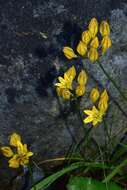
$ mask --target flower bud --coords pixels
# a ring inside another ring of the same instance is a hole
[[[101,95],[100,98],[98,105],[99,110],[103,113],[105,113],[108,107],[108,102],[109,98],[108,94],[106,90],[104,90]]]
[[[77,52],[82,56],[84,56],[85,55],[87,51],[87,47],[86,44],[81,41],[80,41],[77,47]]]
[[[96,48],[90,48],[89,52],[88,53],[88,58],[89,58],[91,62],[95,62],[98,58],[99,56]]]
[[[56,91],[58,96],[59,96],[63,95],[61,94],[62,88],[58,87],[56,87]]]
[[[4,146],[6,147],[2,147],[1,150],[4,156],[7,157],[12,157],[13,156],[13,152],[10,147]]]
[[[71,97],[72,93],[67,89],[62,89],[61,93],[63,98],[66,100],[69,100]]]
[[[104,21],[102,21],[100,25],[100,32],[102,36],[106,36],[110,35],[110,28],[108,22]]]
[[[96,49],[99,47],[99,42],[98,37],[97,37],[93,38],[93,39],[90,44],[90,46]]]
[[[74,66],[70,67],[65,73],[68,77],[69,79],[70,77],[72,81],[74,79],[76,75],[76,71]]]
[[[74,52],[72,48],[68,47],[64,47],[63,50],[64,55],[69,59],[77,58],[77,56]]]
[[[85,85],[87,81],[87,77],[88,78],[86,73],[85,70],[81,70],[81,71],[78,76],[78,79],[77,80],[79,85]]]
[[[97,88],[93,88],[90,94],[90,98],[94,104],[96,101],[97,101],[100,95],[100,94]]]
[[[76,94],[79,98],[79,96],[83,96],[85,92],[85,86],[83,85],[78,85],[76,89]]]
[[[108,106],[108,102],[103,100],[104,99],[100,99],[98,104],[98,108],[101,112],[101,113],[105,114],[105,113],[107,110]]]
[[[102,54],[103,54],[107,51],[108,47],[109,49],[112,44],[111,40],[109,36],[104,36],[101,42],[102,50]]]
[[[91,39],[91,34],[89,30],[87,30],[83,32],[82,35],[82,40],[87,46],[90,41]]]
[[[96,18],[92,18],[89,24],[88,28],[91,34],[91,36],[93,39],[96,35],[98,31],[98,22]]]
[[[102,100],[108,101],[109,100],[109,96],[106,89],[101,93],[100,99],[104,99]]]
[[[17,147],[17,142],[20,141],[21,141],[21,139],[20,135],[16,134],[18,133],[13,133],[10,138],[10,145],[13,146]]]

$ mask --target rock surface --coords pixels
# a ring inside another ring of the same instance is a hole
[[[0,5],[0,121],[1,125],[0,136],[0,142],[2,146],[8,143],[8,136],[13,132],[19,133],[35,154],[34,156],[36,161],[63,155],[66,153],[73,140],[73,136],[76,135],[76,139],[80,139],[82,131],[79,127],[79,119],[72,112],[68,117],[68,122],[65,123],[65,115],[61,112],[58,101],[53,88],[53,82],[58,75],[60,66],[66,62],[69,65],[69,61],[65,59],[61,52],[64,45],[70,45],[75,46],[80,36],[81,32],[87,24],[88,20],[94,16],[101,20],[105,18],[110,20],[112,30],[111,35],[114,44],[105,57],[101,61],[106,69],[115,80],[121,88],[123,92],[127,95],[127,45],[127,5],[125,0],[96,0],[58,0],[45,0],[41,1],[27,0],[18,1],[12,0],[5,1],[1,0]],[[84,65],[89,71],[91,75],[94,75],[97,81],[105,87],[106,86],[112,96],[109,112],[107,116],[109,125],[112,126],[112,132],[115,134],[118,130],[122,130],[116,141],[124,134],[127,124],[126,119],[126,115],[118,109],[118,103],[126,113],[127,105],[119,94],[107,80],[103,74],[99,69],[97,65],[86,64],[87,60]],[[1,156],[1,164],[0,170],[1,184],[7,184],[15,172],[8,169]],[[103,131],[98,127],[94,134],[97,140],[101,141]],[[67,103],[62,106],[68,110],[69,105]],[[93,85],[95,81],[91,81],[89,88]],[[75,64],[75,61],[71,61],[70,65]],[[9,173],[4,173],[7,169]]]

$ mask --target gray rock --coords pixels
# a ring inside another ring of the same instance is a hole
[[[117,82],[123,92],[127,95],[126,82],[127,78],[126,73],[127,68],[126,61],[127,56],[126,52],[127,34],[126,36],[127,28],[126,3],[123,7],[124,0],[118,1],[100,0],[75,0],[69,1],[65,0],[55,1],[57,0],[36,1],[32,0],[12,1],[5,2],[1,0],[0,7],[0,83],[0,120],[1,126],[0,141],[1,145],[8,145],[8,137],[11,133],[16,132],[22,136],[23,142],[28,144],[30,149],[34,152],[34,159],[36,162],[47,159],[65,155],[71,144],[74,140],[78,141],[82,136],[83,132],[80,126],[79,119],[73,112],[69,110],[69,103],[65,103],[61,102],[63,112],[61,113],[57,98],[54,91],[53,84],[56,78],[60,72],[60,68],[64,69],[65,61],[69,66],[76,63],[75,61],[69,62],[63,57],[61,52],[64,45],[70,45],[75,46],[80,36],[81,32],[89,19],[94,16],[101,20],[104,18],[109,18],[112,28],[112,34],[113,45],[105,57],[101,61],[107,70]],[[109,113],[107,115],[108,124],[112,129],[112,134],[118,133],[118,129],[123,130],[116,139],[117,143],[126,129],[126,121],[123,115],[116,105],[113,100],[114,98],[126,112],[126,105],[112,85],[108,83],[106,78],[96,65],[92,65],[86,61],[85,66],[96,78],[104,87],[106,86],[113,97],[110,103]],[[11,178],[18,173],[7,168],[7,164],[1,154],[0,178],[1,177],[0,185],[6,186]],[[94,130],[94,136],[99,143],[104,132],[100,126]],[[81,103],[82,109],[91,105],[86,102],[85,96]],[[90,78],[87,95],[89,95],[90,88],[96,83]]]

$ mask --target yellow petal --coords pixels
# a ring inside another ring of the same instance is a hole
[[[87,48],[86,44],[81,41],[80,41],[77,47],[77,51],[81,56],[85,56],[86,52],[87,52]]]
[[[65,73],[68,77],[69,78],[71,78],[73,80],[74,79],[76,75],[76,71],[74,66],[70,67]]]
[[[87,30],[83,32],[82,35],[82,41],[87,45],[88,45],[91,39],[91,34],[89,30]]]
[[[89,116],[83,120],[85,124],[89,123],[93,121],[93,118],[90,116]]]
[[[107,21],[102,21],[100,25],[100,32],[102,36],[109,36],[110,34],[110,29],[109,25]]]
[[[88,78],[86,73],[85,70],[81,70],[81,72],[79,73],[77,81],[78,81],[78,84],[83,85],[85,85],[87,81]]]
[[[89,24],[88,28],[91,34],[91,36],[93,39],[96,35],[98,31],[98,22],[96,18],[92,18]]]
[[[10,138],[10,145],[13,146],[17,147],[17,141],[21,141],[21,139],[20,135],[16,134],[18,133],[13,133]]]
[[[91,62],[93,62],[97,61],[98,57],[99,57],[97,49],[93,48],[90,48],[89,52],[88,53],[88,58],[89,58]]]
[[[24,153],[24,149],[23,145],[19,140],[17,143],[17,150],[18,154],[23,154]]]
[[[93,38],[93,39],[90,44],[90,46],[96,49],[99,47],[99,42],[98,37],[97,37]]]
[[[5,157],[12,157],[13,156],[13,152],[10,147],[4,146],[6,147],[2,147],[1,149],[2,153]]]
[[[29,157],[33,156],[33,152],[28,152],[27,155],[27,157]]]
[[[64,47],[63,50],[64,55],[69,59],[77,58],[77,56],[74,52],[72,48],[68,47]]]
[[[90,116],[91,114],[92,116],[92,110],[84,110],[84,113]]]
[[[79,97],[84,95],[85,91],[85,86],[83,85],[78,85],[76,89],[76,95]]]
[[[95,103],[98,99],[100,95],[100,94],[97,88],[93,88],[90,94],[90,98],[93,103]]]
[[[20,162],[18,155],[16,154],[7,162],[9,163],[9,167],[14,168],[18,168],[20,165],[19,160]]]

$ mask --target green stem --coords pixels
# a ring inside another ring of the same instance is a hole
[[[127,165],[127,159],[125,160],[114,169],[102,182],[105,183],[109,182],[118,172],[119,174],[119,172],[123,167]]]
[[[36,186],[34,186],[34,181],[32,169],[30,165],[29,163],[28,168],[30,175],[32,183],[34,190],[36,190]]]
[[[97,62],[99,66],[104,73],[110,81],[118,91],[123,99],[126,101],[127,101],[127,98],[121,90],[114,80],[108,73],[104,68],[102,64],[98,61],[99,62]]]

